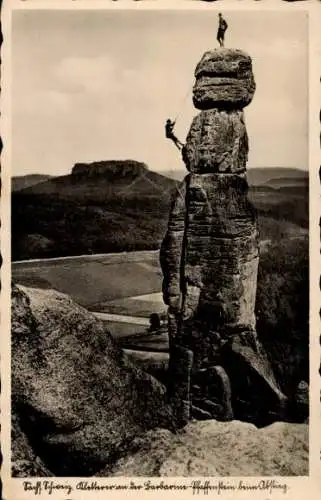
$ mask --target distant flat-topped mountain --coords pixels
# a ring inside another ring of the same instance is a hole
[[[249,168],[247,171],[247,176],[249,184],[253,186],[262,185],[267,185],[273,187],[281,187],[287,185],[287,186],[303,182],[308,180],[308,172],[306,171],[295,168],[275,167],[262,167],[258,168]]]
[[[55,193],[68,196],[79,194],[79,185],[96,179],[99,189],[108,182],[113,182],[113,192],[116,184],[128,184],[134,182],[142,190],[144,182],[147,193],[155,191],[148,186],[154,183],[160,188],[164,185],[169,188],[175,185],[167,180],[181,181],[189,173],[184,169],[180,169],[158,172],[149,170],[146,164],[131,160],[110,160],[87,163],[76,163],[72,169],[71,174],[57,177],[43,174],[33,174],[22,176],[13,176],[12,181],[12,192],[23,191],[27,193]],[[249,185],[254,186],[262,186],[274,188],[300,186],[305,186],[308,182],[308,171],[293,168],[273,167],[249,168],[247,174]],[[91,190],[94,189],[91,181]]]
[[[126,199],[133,197],[163,197],[168,198],[168,192],[172,190],[176,185],[175,181],[153,171],[150,171],[145,164],[137,161],[129,160],[119,160],[115,161],[104,161],[89,163],[78,163],[74,165],[71,174],[48,179],[47,181],[30,186],[22,191],[23,194],[39,194],[54,195],[61,199],[78,199],[96,201],[117,200]]]
[[[276,188],[294,186],[302,186],[308,182],[308,172],[306,171],[295,168],[275,167],[255,167],[247,169],[247,177],[250,186],[259,186],[263,185],[269,187]],[[188,172],[182,169],[178,169],[161,172],[167,177],[178,180],[182,180]]]
[[[29,175],[17,176],[12,177],[12,191],[14,192],[22,190],[37,184],[45,181],[52,177],[53,176],[41,174],[27,174]]]
[[[264,185],[264,186],[268,186],[275,189],[296,188],[307,188],[309,180],[308,177],[303,177],[298,176],[300,177],[287,177],[273,178],[267,181]]]
[[[122,161],[104,161],[87,164],[81,163],[76,164],[69,175],[51,178],[44,182],[33,185],[12,194],[12,251],[14,260],[33,258],[152,249],[158,248],[165,232],[171,198],[177,182],[150,170],[144,163],[127,160]]]
[[[100,161],[89,163],[76,163],[72,170],[71,175],[78,177],[90,178],[101,177],[110,178],[114,180],[122,178],[131,177],[131,178],[146,174],[149,170],[146,164],[144,163],[132,160],[110,160],[108,161]]]
[[[145,163],[131,160],[111,160],[89,163],[76,163],[70,174],[57,177],[46,177],[37,182],[18,190],[14,190],[12,196],[12,248],[13,260],[114,252],[158,249],[166,231],[169,209],[173,192],[177,186],[179,170],[175,179],[150,170]],[[269,239],[279,234],[285,238],[289,231],[293,234],[307,227],[308,214],[307,173],[296,169],[249,169],[248,173],[252,187],[250,191],[251,199],[259,212],[261,240]],[[186,171],[181,170],[182,178],[186,175]]]

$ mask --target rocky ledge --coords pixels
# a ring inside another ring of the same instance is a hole
[[[308,426],[304,424],[288,424],[279,422],[260,430],[251,424],[237,421],[223,423],[212,420],[191,422],[183,429],[175,434],[163,429],[148,431],[144,436],[136,438],[132,443],[128,455],[117,462],[109,474],[113,476],[127,476],[186,477],[215,476],[219,477],[232,476],[285,476],[308,475]],[[104,476],[106,470],[102,470],[99,475]]]
[[[113,340],[102,323],[90,312],[74,303],[69,297],[53,290],[43,290],[14,286],[12,293],[12,449],[13,475],[21,476],[54,474],[64,476],[90,475],[114,460],[134,437],[146,430],[158,426],[171,427],[171,413],[166,401],[166,391],[164,386],[154,378],[133,365],[124,353],[114,345]]]
[[[41,476],[163,476],[304,475],[308,473],[308,426],[304,424],[277,423],[259,430],[254,425],[242,422],[192,421],[180,431],[175,430],[164,386],[154,378],[135,366],[123,352],[117,348],[103,325],[90,312],[74,303],[69,297],[53,290],[43,290],[14,286],[12,294],[12,474],[17,477]]]

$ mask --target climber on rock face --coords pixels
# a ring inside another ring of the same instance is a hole
[[[183,146],[183,144],[175,135],[173,131],[174,130],[175,122],[176,121],[172,121],[169,119],[167,119],[165,126],[165,132],[166,138],[171,139],[179,150],[181,150]]]
[[[219,19],[219,23],[217,35],[217,41],[219,42],[220,46],[220,47],[224,47],[224,41],[225,33],[228,27],[228,25],[220,12],[218,15]]]

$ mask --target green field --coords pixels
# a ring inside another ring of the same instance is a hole
[[[147,333],[144,335],[124,337],[119,339],[119,343],[123,349],[124,348],[138,350],[144,352],[168,352],[169,348],[167,326],[160,328],[159,332]]]
[[[135,299],[135,297],[126,297],[123,298],[105,302],[106,303],[95,304],[91,310],[94,310],[116,314],[122,314],[140,317],[147,317],[154,312],[160,314],[164,313],[167,309],[165,305],[162,301],[142,300]]]
[[[98,305],[116,299],[161,291],[161,276],[157,253],[148,253],[149,258],[144,260],[127,262],[127,255],[125,255],[122,263],[108,263],[108,256],[98,258],[93,261],[91,257],[66,261],[62,260],[53,263],[49,261],[38,262],[33,264],[12,264],[12,276],[14,281],[19,284],[44,288],[54,288],[61,292],[69,294],[76,302],[88,308],[97,310]]]

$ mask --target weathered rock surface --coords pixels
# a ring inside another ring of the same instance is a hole
[[[21,430],[19,420],[17,414],[13,412],[12,419],[12,428],[11,432],[13,456],[12,471],[12,475],[15,477],[30,477],[35,476],[42,477],[53,476],[53,475],[38,456],[36,456],[34,451],[31,446],[25,433]]]
[[[184,246],[185,222],[187,208],[186,203],[187,180],[186,179],[179,184],[173,199],[169,216],[168,227],[165,237],[160,250],[160,261],[163,273],[163,298],[166,305],[170,306],[174,313],[178,312],[181,306],[182,286],[181,268],[184,263],[182,250]]]
[[[247,198],[247,184],[245,175],[223,174],[190,174],[181,185],[173,204],[166,236],[161,249],[161,263],[164,274],[163,289],[165,302],[169,305],[169,322],[171,340],[194,351],[194,370],[201,368],[204,363],[214,363],[217,359],[217,353],[224,343],[230,339],[235,332],[247,331],[253,338],[255,348],[255,305],[258,258],[258,234],[255,210]]]
[[[247,198],[247,181],[239,176],[219,174],[191,174],[188,189],[188,206],[185,236],[186,241],[184,277],[185,285],[183,312],[184,321],[199,313],[203,320],[209,320],[212,327],[219,330],[223,327],[228,329],[242,325],[247,329],[255,328],[254,308],[258,259],[258,234],[256,222],[256,213]]]
[[[260,430],[250,424],[236,421],[232,422],[219,422],[211,420],[199,422],[193,421],[176,434],[164,429],[148,431],[144,436],[136,438],[132,443],[129,453],[125,457],[118,460],[112,470],[111,476],[164,476],[168,477],[213,476],[285,476],[308,475],[308,426],[304,424],[288,424],[279,422]],[[107,473],[103,470],[98,475],[103,476]]]
[[[124,177],[132,177],[134,178],[145,174],[148,170],[147,166],[143,163],[132,160],[112,160],[108,161],[101,161],[89,163],[76,163],[72,170],[72,176],[89,178],[100,177],[102,176],[107,178]]]
[[[186,143],[183,149],[183,158],[187,169],[193,173],[241,173],[245,172],[248,155],[248,138],[245,125],[243,111],[239,110],[235,111],[220,111],[217,109],[209,109],[199,114],[194,118],[187,136]]]
[[[252,100],[255,90],[255,83],[252,71],[252,62],[251,57],[241,50],[233,49],[223,49],[218,49],[206,52],[196,67],[195,74],[196,81],[193,91],[193,100],[195,107],[202,110],[211,108],[240,109],[248,105]]]
[[[193,91],[194,105],[202,111],[193,121],[182,152],[183,159],[190,173],[179,187],[171,208],[167,233],[162,245],[160,257],[164,277],[163,286],[164,302],[169,306],[168,311],[170,358],[169,365],[169,395],[181,425],[188,422],[191,408],[194,415],[226,419],[244,419],[262,426],[284,415],[285,399],[276,382],[267,357],[257,339],[255,309],[259,252],[257,217],[256,211],[248,199],[248,186],[245,172],[248,152],[248,139],[242,109],[251,102],[255,89],[251,57],[239,50],[219,49],[205,53],[195,70],[196,81]]]
[[[66,296],[52,290],[41,290],[14,286],[12,294],[12,404],[14,428],[12,448],[13,454],[14,471],[20,475],[31,475],[32,469],[25,463],[21,466],[24,444],[28,445],[40,462],[34,463],[38,474],[42,476],[42,466],[56,475],[74,476],[92,474],[104,464],[113,461],[118,452],[142,431],[157,426],[171,426],[171,414],[167,405],[165,388],[151,376],[136,368],[114,344],[112,339],[100,321]],[[25,449],[25,457],[31,456],[30,450]]]
[[[303,421],[307,422],[309,417],[309,387],[308,383],[304,381],[300,381],[297,388],[295,392],[294,398],[295,412],[299,420],[299,421]]]

